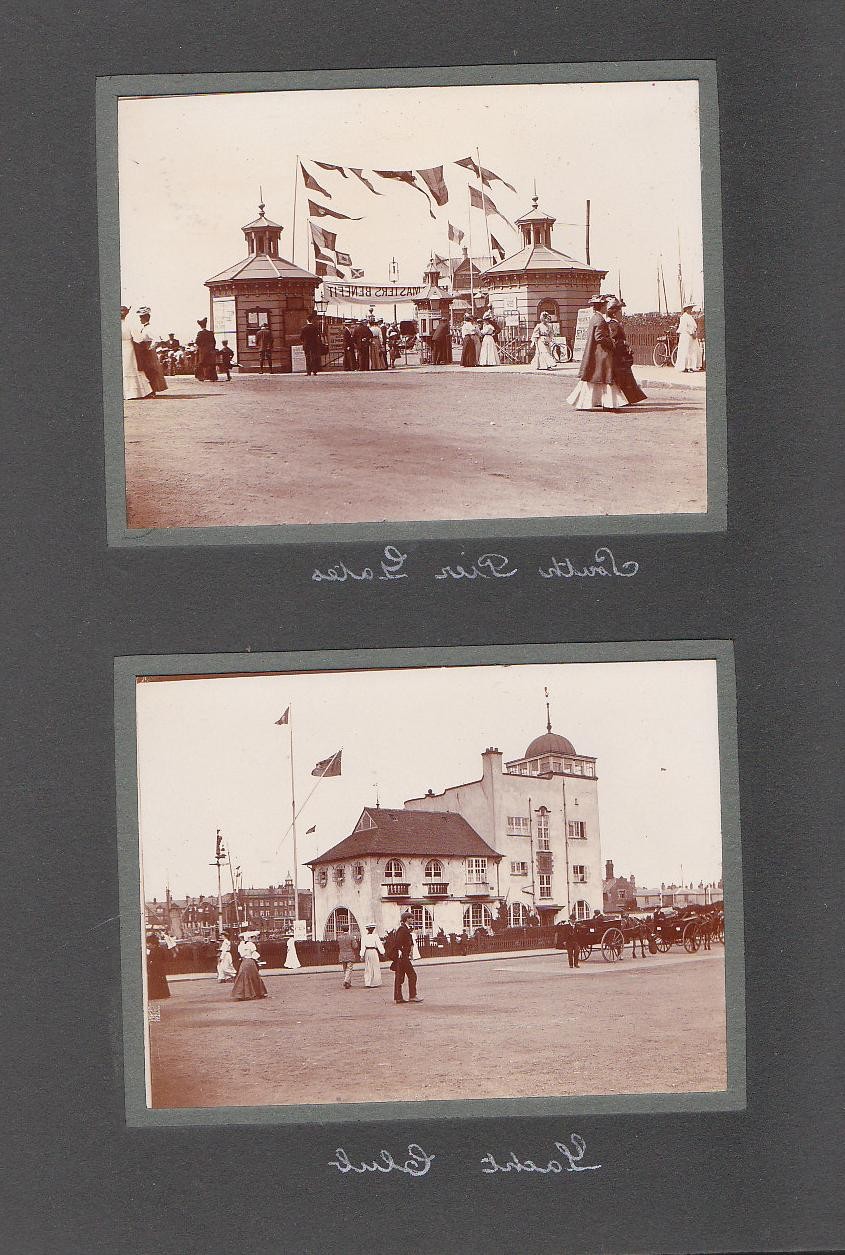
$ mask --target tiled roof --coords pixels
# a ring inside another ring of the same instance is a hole
[[[485,276],[508,273],[519,272],[564,270],[573,270],[584,271],[603,276],[607,274],[607,271],[588,265],[543,245],[528,244],[519,252],[493,266],[485,272]]]
[[[502,857],[459,815],[446,812],[418,812],[401,809],[369,808],[364,812],[376,826],[356,831],[326,852],[309,861],[307,865],[319,865],[367,855],[383,856],[478,857],[498,860]]]
[[[220,282],[263,280],[282,278],[312,279],[316,281],[319,277],[280,257],[274,257],[264,254],[253,254],[206,281],[206,286]]]

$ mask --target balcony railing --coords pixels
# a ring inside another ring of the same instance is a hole
[[[383,884],[384,896],[391,897],[405,897],[409,896],[410,890],[410,886],[409,882],[403,882],[391,881]]]
[[[432,883],[426,883],[425,887],[426,895],[430,897],[443,897],[448,896],[448,882],[436,882]]]

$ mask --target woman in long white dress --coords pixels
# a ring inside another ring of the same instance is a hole
[[[231,943],[225,935],[221,938],[220,949],[217,966],[217,979],[219,983],[225,983],[228,981],[234,981],[236,974],[231,951]]]
[[[485,319],[482,325],[482,346],[479,361],[479,366],[500,366],[501,360],[495,339],[496,329],[493,323]]]
[[[121,335],[122,357],[123,392],[125,400],[140,399],[152,395],[153,391],[146,376],[141,372],[137,364],[135,349],[135,343],[127,316],[130,311],[129,307],[121,306]]]
[[[679,373],[695,372],[701,369],[702,363],[701,342],[698,336],[698,325],[692,311],[694,307],[691,303],[684,306],[677,330],[679,340],[675,368]]]
[[[548,370],[556,368],[557,363],[552,351],[554,332],[547,311],[543,311],[532,333],[531,341],[534,346],[534,356],[532,365],[535,370]]]
[[[301,965],[297,952],[295,939],[291,936],[287,940],[286,955],[283,967],[288,970],[295,970],[300,969]]]
[[[382,979],[379,958],[384,956],[384,947],[375,930],[375,923],[369,923],[366,928],[366,932],[361,941],[364,964],[364,987],[368,988],[382,986]]]

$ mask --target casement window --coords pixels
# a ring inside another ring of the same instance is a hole
[[[463,926],[466,931],[472,932],[479,928],[489,928],[492,923],[492,916],[490,910],[483,904],[474,903],[465,909],[463,919]]]
[[[341,865],[334,868],[334,879],[336,884],[341,885],[344,883],[345,877],[345,867]]]
[[[550,899],[552,895],[551,884],[551,875],[547,874],[540,874],[538,878],[539,884],[538,897],[542,899]]]
[[[588,878],[588,874],[586,865],[574,864],[572,867],[572,879],[574,883],[586,883]]]
[[[509,911],[509,922],[512,927],[522,927],[527,926],[530,918],[530,914],[528,908],[525,904],[518,902],[510,904]]]
[[[538,850],[547,851],[550,849],[550,835],[549,818],[548,814],[539,814],[537,820],[537,846]]]
[[[424,875],[425,881],[442,881],[444,877],[443,864],[438,860],[430,860],[425,864]]]
[[[473,884],[487,883],[487,859],[474,857],[467,859],[467,882]]]
[[[507,816],[507,830],[509,835],[529,835],[530,831],[530,819],[526,816]]]
[[[577,839],[586,839],[586,825],[585,821],[577,820],[569,820],[567,823],[567,835],[570,840]]]
[[[511,875],[522,876],[527,876],[528,872],[528,861],[519,860],[517,861],[511,861]]]
[[[582,920],[590,918],[591,914],[591,909],[589,903],[584,899],[576,901],[575,906],[575,911],[577,920]]]
[[[401,880],[404,876],[403,866],[400,860],[395,859],[387,860],[384,873],[385,879],[396,879]]]

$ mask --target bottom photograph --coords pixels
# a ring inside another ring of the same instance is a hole
[[[731,656],[623,659],[640,647],[605,646],[613,660],[560,660],[576,648],[525,650],[526,662],[490,662],[491,650],[451,651],[448,664],[406,662],[423,651],[377,653],[371,666],[342,666],[342,655],[290,657],[287,668],[265,669],[269,658],[196,659],[117,660],[118,785],[121,825],[127,1099],[130,1108],[160,1111],[309,1108],[321,1119],[345,1104],[396,1104],[641,1095],[700,1095],[725,1094],[729,1087],[730,996],[741,1036],[741,904],[735,786]],[[741,1089],[741,1041],[734,1042],[733,1090]]]

